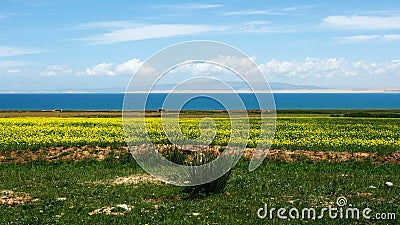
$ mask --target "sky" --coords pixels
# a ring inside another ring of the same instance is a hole
[[[74,92],[78,91],[107,92],[119,89],[123,90],[128,84],[131,77],[144,61],[160,50],[174,44],[194,40],[208,40],[222,42],[241,50],[254,60],[269,82],[280,82],[301,85],[308,85],[336,89],[359,89],[400,88],[400,2],[396,0],[371,0],[353,1],[343,0],[309,1],[289,0],[229,1],[139,1],[133,1],[29,0],[2,0],[0,8],[0,92]]]

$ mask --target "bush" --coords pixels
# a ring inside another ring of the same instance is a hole
[[[192,196],[201,195],[208,195],[214,193],[223,193],[226,186],[231,173],[231,170],[230,170],[222,176],[217,179],[210,182],[204,183],[202,179],[207,179],[209,174],[214,174],[218,170],[223,168],[216,168],[208,164],[205,170],[195,169],[194,167],[206,164],[214,160],[219,156],[219,152],[211,150],[193,151],[188,151],[180,150],[176,148],[172,148],[165,152],[164,153],[165,157],[172,162],[182,165],[191,166],[194,168],[188,172],[188,180],[192,183],[203,183],[203,184],[191,186],[187,186],[184,191]]]

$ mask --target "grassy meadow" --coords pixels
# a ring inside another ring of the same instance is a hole
[[[378,118],[379,117],[396,117],[397,113],[374,112],[369,114],[350,114],[346,112],[319,112],[279,112],[276,124],[276,132],[272,147],[282,152],[296,150],[307,152],[327,153],[376,154],[376,159],[366,157],[361,161],[355,158],[334,162],[324,158],[297,157],[294,161],[284,158],[268,157],[261,166],[252,172],[248,171],[249,160],[243,157],[234,168],[223,192],[214,194],[193,196],[185,192],[184,188],[159,182],[147,175],[127,152],[121,120],[117,113],[102,114],[96,119],[96,113],[78,114],[70,113],[66,118],[60,114],[8,114],[14,116],[0,119],[0,173],[1,209],[0,224],[228,224],[400,224],[400,218],[400,118]],[[334,207],[337,197],[347,197],[348,204],[360,208],[371,208],[373,213],[395,213],[397,217],[391,220],[363,219],[286,219],[259,219],[256,211],[266,203],[270,207],[281,208]],[[229,141],[230,119],[222,115],[214,119],[217,129],[212,145],[223,146]],[[169,144],[158,117],[147,117],[148,132],[154,143],[162,145]],[[192,138],[199,137],[198,125],[203,113],[181,119],[181,129],[185,135]],[[250,118],[250,136],[247,146],[252,149],[258,142],[260,119],[255,116]],[[73,158],[66,156],[79,153],[83,148],[88,154]],[[105,154],[100,158],[89,157],[97,154]],[[47,152],[55,157],[39,155]]]

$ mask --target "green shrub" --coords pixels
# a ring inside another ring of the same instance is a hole
[[[208,178],[210,174],[216,174],[216,170],[224,169],[222,168],[216,168],[210,164],[207,164],[208,163],[214,160],[219,156],[219,152],[216,152],[212,150],[190,151],[180,150],[176,148],[170,148],[163,153],[166,158],[172,162],[182,165],[191,166],[192,170],[188,170],[188,179],[190,183],[201,183],[201,184],[192,186],[188,186],[183,190],[193,196],[202,195],[208,195],[214,193],[223,193],[226,186],[231,173],[231,170],[230,170],[222,176],[210,182],[205,182]],[[206,169],[200,169],[195,167],[206,164]]]

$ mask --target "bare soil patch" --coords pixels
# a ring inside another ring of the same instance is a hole
[[[127,185],[143,183],[162,184],[162,182],[158,180],[154,177],[150,175],[146,174],[132,174],[132,175],[120,177],[115,177],[115,179],[109,180],[103,180],[92,182],[91,183],[98,184],[102,184],[121,185]]]
[[[121,147],[121,149],[114,149],[110,147],[86,146],[80,146],[66,147],[60,146],[62,147],[52,147],[44,149],[41,149],[37,151],[19,150],[0,152],[0,164],[9,163],[24,163],[41,159],[48,161],[54,161],[58,160],[67,161],[79,161],[85,159],[94,159],[99,161],[103,160],[111,154],[111,151],[117,159],[120,154],[129,152],[127,147]]]
[[[75,146],[73,147],[54,147],[43,149],[33,152],[32,151],[18,150],[0,152],[0,164],[9,163],[24,163],[41,159],[48,161],[60,160],[65,161],[79,161],[85,159],[94,159],[99,161],[103,160],[112,153],[117,160],[121,154],[125,154],[129,152],[128,147],[122,146],[118,149],[110,147],[86,146]],[[340,152],[322,151],[300,150],[291,150],[274,149],[265,151],[266,159],[276,159],[283,160],[287,162],[292,162],[302,160],[323,161],[332,163],[350,161],[350,160],[361,161],[369,161],[375,164],[400,164],[400,151],[384,155],[378,155],[377,153],[361,152]],[[252,148],[247,148],[243,156],[249,159],[251,159],[255,153],[256,157],[261,155]],[[215,151],[217,155],[225,147],[217,146],[211,146],[201,150],[204,151]],[[156,148],[161,152],[165,151],[174,147],[170,145],[156,145]]]
[[[125,204],[119,204],[115,206],[106,206],[96,209],[89,213],[89,215],[101,214],[110,215],[118,215],[122,216],[125,215],[126,212],[130,212],[131,211],[133,207],[129,205]]]
[[[32,198],[29,194],[22,192],[16,192],[9,190],[4,190],[0,192],[0,205],[4,205],[13,206],[28,203],[32,203],[38,200],[39,199],[32,199]]]
[[[117,185],[126,184],[130,184],[147,183],[159,183],[161,182],[152,176],[145,174],[135,174],[137,175],[133,175],[121,177],[117,177],[110,183]]]

